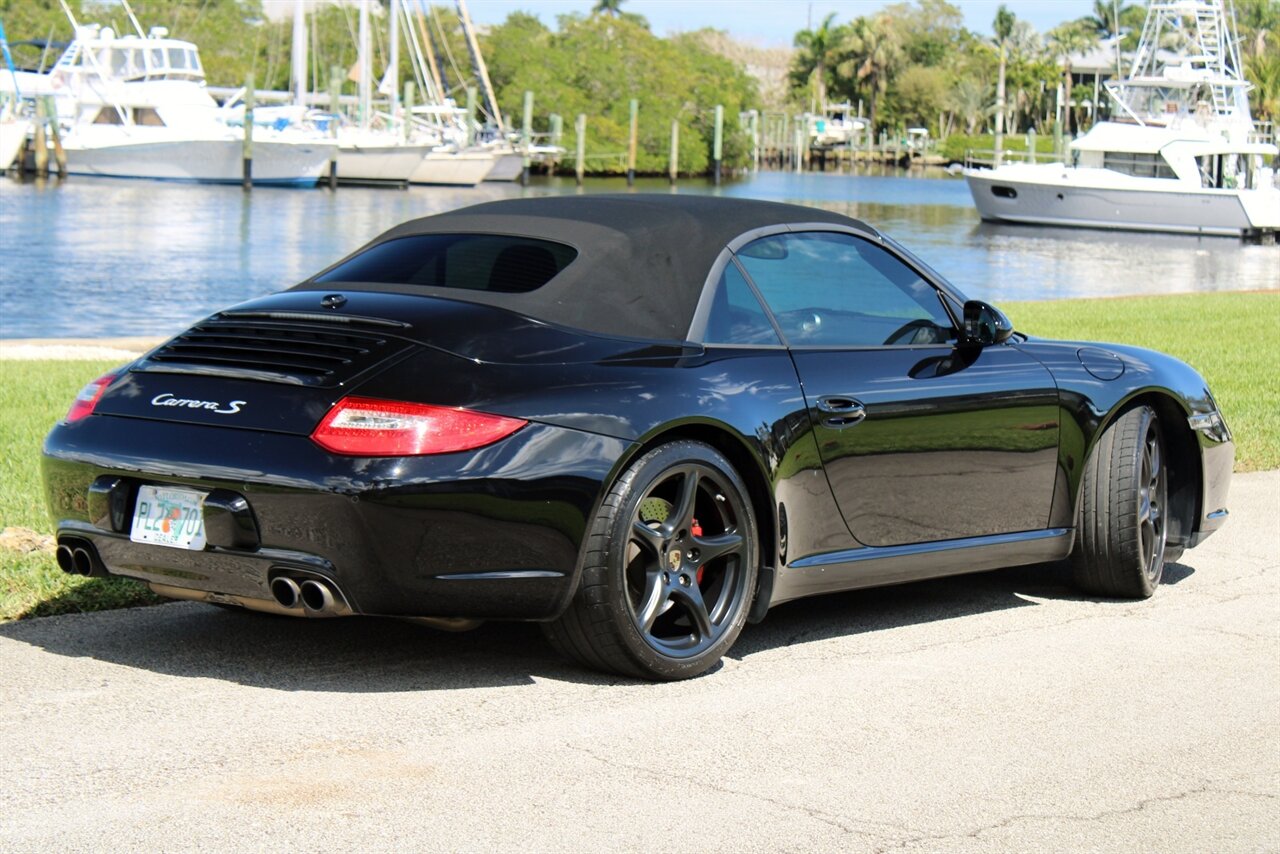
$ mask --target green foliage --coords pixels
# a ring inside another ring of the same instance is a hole
[[[894,84],[893,91],[894,96],[886,113],[892,125],[905,127],[920,126],[931,126],[947,105],[952,82],[946,72],[939,68],[913,64],[900,74]]]
[[[984,152],[994,151],[994,134],[969,135],[956,133],[948,136],[939,147],[939,154],[949,161],[962,162],[967,151]],[[1008,152],[1027,152],[1027,135],[1006,135],[1003,140],[1003,149]],[[1035,149],[1038,153],[1047,154],[1054,152],[1054,140],[1052,136],[1038,135],[1035,140]]]
[[[747,144],[738,126],[738,113],[757,107],[758,97],[754,80],[728,60],[708,50],[697,32],[662,40],[633,15],[560,16],[558,31],[552,31],[531,15],[513,14],[501,25],[493,28],[482,46],[501,108],[511,115],[520,115],[525,90],[535,92],[535,131],[546,131],[548,114],[557,113],[565,119],[564,145],[571,150],[577,145],[573,130],[574,119],[579,113],[587,115],[587,171],[612,174],[624,171],[629,135],[629,104],[632,97],[639,100],[637,172],[666,173],[672,120],[680,122],[680,172],[705,172],[711,159],[715,104],[724,105],[724,164],[746,165]]]
[[[39,471],[40,449],[45,433],[65,414],[72,399],[84,384],[115,366],[107,363],[52,361],[4,361],[5,378],[0,384],[0,529],[11,526],[31,529],[43,534],[54,533],[45,506]],[[52,555],[46,552],[22,553],[0,549],[0,621],[27,616],[121,607],[157,601],[144,586],[118,579],[91,579],[69,576],[57,568]]]

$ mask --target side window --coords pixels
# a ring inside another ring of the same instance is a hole
[[[781,343],[758,300],[736,265],[731,262],[726,267],[718,284],[708,319],[705,340],[706,344],[777,345]]]
[[[935,289],[912,269],[887,250],[867,240],[841,233],[809,232],[769,236],[749,243],[737,255],[767,304],[790,345],[858,347],[942,344],[955,339],[955,331]]]

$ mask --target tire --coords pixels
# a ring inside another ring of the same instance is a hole
[[[590,668],[643,679],[669,681],[694,677],[715,666],[737,638],[745,622],[758,576],[759,552],[756,524],[745,484],[724,455],[704,443],[682,440],[659,446],[636,460],[611,487],[588,533],[579,588],[564,615],[543,627],[549,640],[562,654]]]
[[[1166,559],[1167,477],[1162,436],[1156,411],[1147,406],[1138,406],[1122,414],[1100,437],[1085,465],[1078,518],[1077,539],[1071,560],[1075,583],[1087,593],[1109,597],[1139,599],[1150,597],[1160,583]]]

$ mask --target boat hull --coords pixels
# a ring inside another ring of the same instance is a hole
[[[76,145],[70,139],[65,147],[69,174],[207,183],[240,183],[243,179],[243,144],[239,139],[220,140],[190,140],[146,141],[89,147]],[[252,179],[255,184],[290,186],[314,186],[328,168],[332,146],[262,141],[253,143]]]
[[[0,171],[5,171],[12,165],[23,145],[31,128],[30,122],[24,119],[10,121],[0,121]]]
[[[424,146],[344,146],[339,148],[337,177],[340,183],[389,183],[406,184],[428,150]]]
[[[520,177],[523,171],[523,156],[518,153],[511,152],[498,155],[490,172],[483,179],[488,182],[508,182],[516,180]]]
[[[1021,180],[987,170],[968,170],[965,176],[976,207],[984,220],[996,222],[1229,236],[1240,236],[1255,228],[1238,195],[1230,191],[1148,190],[1144,189],[1091,186],[1064,181],[1060,183]]]
[[[474,186],[480,183],[492,169],[495,161],[494,156],[487,152],[475,152],[449,153],[431,152],[426,155],[418,165],[410,177],[410,182],[416,184],[450,185],[459,186]]]

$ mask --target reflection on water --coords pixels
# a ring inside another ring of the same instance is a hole
[[[167,335],[220,308],[288,286],[331,263],[400,221],[483,201],[516,196],[583,192],[571,180],[545,179],[526,189],[513,184],[485,184],[475,188],[415,188],[406,191],[344,188],[337,192],[261,189],[245,194],[239,188],[75,178],[60,183],[22,183],[0,178],[0,337]],[[962,180],[914,176],[763,173],[716,189],[704,181],[686,181],[673,191],[664,180],[638,180],[636,191],[702,193],[803,203],[844,213],[880,227],[916,252],[969,295],[990,300],[1280,288],[1280,248],[1245,245],[1230,239],[981,224]],[[585,192],[626,192],[622,178],[589,181]]]

